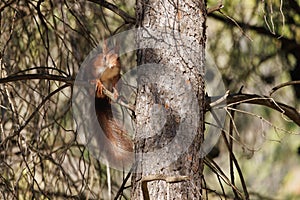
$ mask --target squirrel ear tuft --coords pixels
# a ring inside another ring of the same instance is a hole
[[[113,50],[115,54],[119,54],[120,47],[120,43],[119,39],[116,39],[116,41],[113,49],[109,49],[108,44],[108,40],[106,39],[104,39],[102,46],[102,48],[103,54],[107,54],[111,51]]]

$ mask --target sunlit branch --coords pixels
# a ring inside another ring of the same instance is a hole
[[[272,98],[266,96],[262,96],[254,94],[246,94],[240,93],[242,94],[231,94],[227,96],[226,101],[226,103],[224,100],[223,104],[226,104],[225,103],[230,106],[233,105],[245,103],[259,105],[265,106],[277,111],[278,111],[288,117],[295,123],[299,126],[300,126],[300,114],[295,108],[285,104],[278,102],[277,102]],[[206,110],[208,111],[211,109],[209,105],[212,103],[211,97],[207,97],[206,100]]]

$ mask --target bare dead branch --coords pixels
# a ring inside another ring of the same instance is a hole
[[[291,81],[277,85],[278,86],[273,87],[269,94],[269,96],[270,96],[279,89],[284,87],[287,86],[300,84],[300,80],[298,81]]]
[[[300,115],[298,111],[294,108],[283,103],[277,102],[272,99],[268,97],[254,94],[232,94],[227,96],[226,101],[227,105],[230,104],[235,104],[246,103],[266,106],[273,109],[278,111],[285,115],[295,122],[296,124],[300,126]],[[73,85],[75,80],[71,77],[69,77],[47,74],[24,74],[26,75],[11,76],[4,78],[0,79],[0,84],[5,83],[23,80],[41,79],[64,82],[69,85]],[[123,102],[119,100],[114,97],[113,93],[104,88],[103,92],[112,100],[129,109],[134,111],[134,107]],[[299,84],[300,81],[293,81],[275,87],[275,88],[271,89],[275,91],[278,89],[287,85],[295,84]],[[209,110],[210,105],[219,105],[213,102],[212,102],[210,97],[207,97],[206,102],[206,110]]]
[[[253,42],[253,40],[244,30],[239,24],[236,20],[228,15],[227,15],[222,12],[221,11],[221,10],[218,11],[228,19],[234,23],[236,27],[240,30],[242,34],[252,42]]]
[[[244,192],[245,198],[247,200],[249,199],[249,195],[246,184],[245,179],[244,179],[242,171],[237,160],[227,139],[226,134],[224,130],[221,131],[224,142],[225,143],[229,153],[230,157],[230,161],[233,162],[236,168],[239,175],[239,176],[242,186]],[[222,127],[222,125],[215,113],[212,110],[211,112],[212,114],[218,125],[218,126]],[[237,188],[236,187],[232,187],[232,188],[235,192],[234,193],[236,196],[241,194]],[[235,186],[233,181],[229,184],[232,186]],[[229,179],[228,181],[230,181]]]
[[[23,124],[15,131],[14,130],[14,134],[10,135],[11,136],[5,138],[0,144],[0,147],[4,146],[8,140],[10,140],[21,132],[28,124],[39,111],[41,107],[43,107],[45,104],[51,97],[65,88],[69,86],[70,85],[66,84],[58,88],[52,92],[48,94],[36,108],[33,112]]]
[[[239,191],[239,189],[234,185],[232,185],[229,179],[223,171],[215,161],[206,157],[204,159],[204,163],[219,177],[228,185],[233,188],[237,191],[239,195],[242,195],[241,191]]]
[[[229,157],[229,165],[230,175],[231,181],[233,185],[235,184],[235,180],[233,164],[234,164],[233,160],[233,140],[234,126],[234,121],[235,111],[233,110],[230,111],[230,117],[231,115],[229,122],[229,136],[230,136],[228,140],[229,145],[229,149],[228,149],[232,154],[230,152]],[[233,189],[233,191],[235,198],[238,198],[238,196],[237,192]],[[238,106],[236,105],[234,105],[234,108]]]
[[[132,111],[136,110],[134,109],[136,108],[132,105],[126,103],[119,98],[116,98],[114,94],[108,90],[103,86],[103,93],[110,99],[114,102]]]
[[[244,103],[259,105],[265,106],[277,111],[283,114],[289,118],[295,123],[299,126],[300,126],[300,114],[295,108],[280,102],[278,102],[271,98],[266,96],[262,96],[255,94],[229,94],[226,100],[227,105],[231,106],[234,105]],[[206,111],[210,110],[211,97],[207,97],[205,105],[206,105]]]
[[[71,77],[60,76],[56,75],[46,74],[26,74],[22,75],[11,76],[4,78],[0,79],[0,84],[18,81],[23,81],[27,80],[40,79],[55,81],[58,81],[66,83],[69,86],[74,84],[74,79]],[[118,98],[116,99],[113,93],[108,90],[104,87],[103,88],[103,93],[108,97],[114,102],[133,111],[135,110],[135,107],[124,102]],[[82,84],[87,85],[88,85],[87,81]]]
[[[114,199],[114,200],[118,200],[121,195],[122,194],[124,189],[125,189],[125,185],[130,177],[132,173],[133,168],[131,168],[131,169],[126,176],[121,185]]]
[[[212,7],[207,9],[207,13],[208,15],[216,11],[220,11],[224,6],[222,2],[223,1],[220,1],[217,3],[218,4]]]
[[[277,102],[270,98],[269,97],[261,96],[254,94],[237,94],[235,95],[229,95],[227,99],[227,104],[236,104],[240,102],[252,104],[267,106],[268,107],[278,111],[285,115],[295,122],[299,127],[300,125],[300,114],[295,108],[285,104],[278,102]]]
[[[0,9],[0,13],[4,11],[5,8],[10,6],[11,4],[15,3],[16,0],[12,0],[12,1],[5,3],[5,5],[3,5]]]
[[[12,82],[19,81],[31,80],[36,79],[42,79],[46,80],[59,81],[64,82],[69,85],[73,85],[74,81],[75,80],[71,77],[60,76],[56,75],[46,74],[25,74],[23,75],[13,75],[3,78],[0,79],[0,84]]]
[[[233,21],[230,19],[224,16],[219,15],[215,13],[211,13],[209,16],[230,26],[234,26],[239,25],[237,26],[242,27],[245,29],[254,31],[258,34],[260,34],[268,36],[268,37],[277,39],[286,44],[288,44],[292,46],[293,47],[294,45],[298,43],[294,40],[296,39],[291,39],[278,34],[277,33],[273,34],[267,29],[265,27],[248,24],[237,20]]]
[[[89,1],[100,5],[110,10],[120,16],[126,23],[135,24],[136,19],[132,17],[127,13],[119,8],[115,5],[104,0],[89,0]]]

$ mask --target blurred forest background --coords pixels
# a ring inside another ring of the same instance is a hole
[[[0,5],[0,121],[0,199],[107,199],[107,178],[106,167],[92,156],[78,138],[72,115],[72,85],[81,64],[89,53],[105,38],[135,26],[135,1],[116,0],[112,1],[55,0],[41,1],[1,0]],[[250,0],[246,1],[224,0],[220,11],[209,13],[207,21],[207,54],[220,71],[226,88],[232,93],[239,92],[269,96],[272,88],[283,83],[300,80],[300,0]],[[230,123],[229,116],[225,126],[225,130],[234,125],[234,144],[233,151],[239,163],[251,199],[300,199],[300,149],[299,126],[281,113],[263,106],[243,104],[235,107],[234,123]],[[234,199],[234,189],[216,172],[207,166],[204,172],[205,188],[203,192],[208,199]],[[271,96],[275,100],[299,109],[300,87],[299,83],[277,89]],[[130,181],[121,187],[126,174],[112,170],[111,175],[113,197],[121,190],[120,199],[129,199]],[[227,177],[231,176],[228,152],[220,138],[218,147],[220,154],[213,160]],[[242,191],[243,186],[236,175],[235,187]],[[135,62],[135,57],[123,59],[123,64]],[[213,7],[219,2],[208,0],[208,7]]]

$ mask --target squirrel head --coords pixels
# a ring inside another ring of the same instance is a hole
[[[121,66],[120,64],[119,55],[119,44],[116,44],[114,48],[108,50],[107,43],[106,39],[103,43],[102,50],[103,50],[101,54],[96,55],[92,62],[93,70],[93,75],[95,78],[106,79],[119,75]],[[103,75],[107,76],[108,77],[103,77]]]

